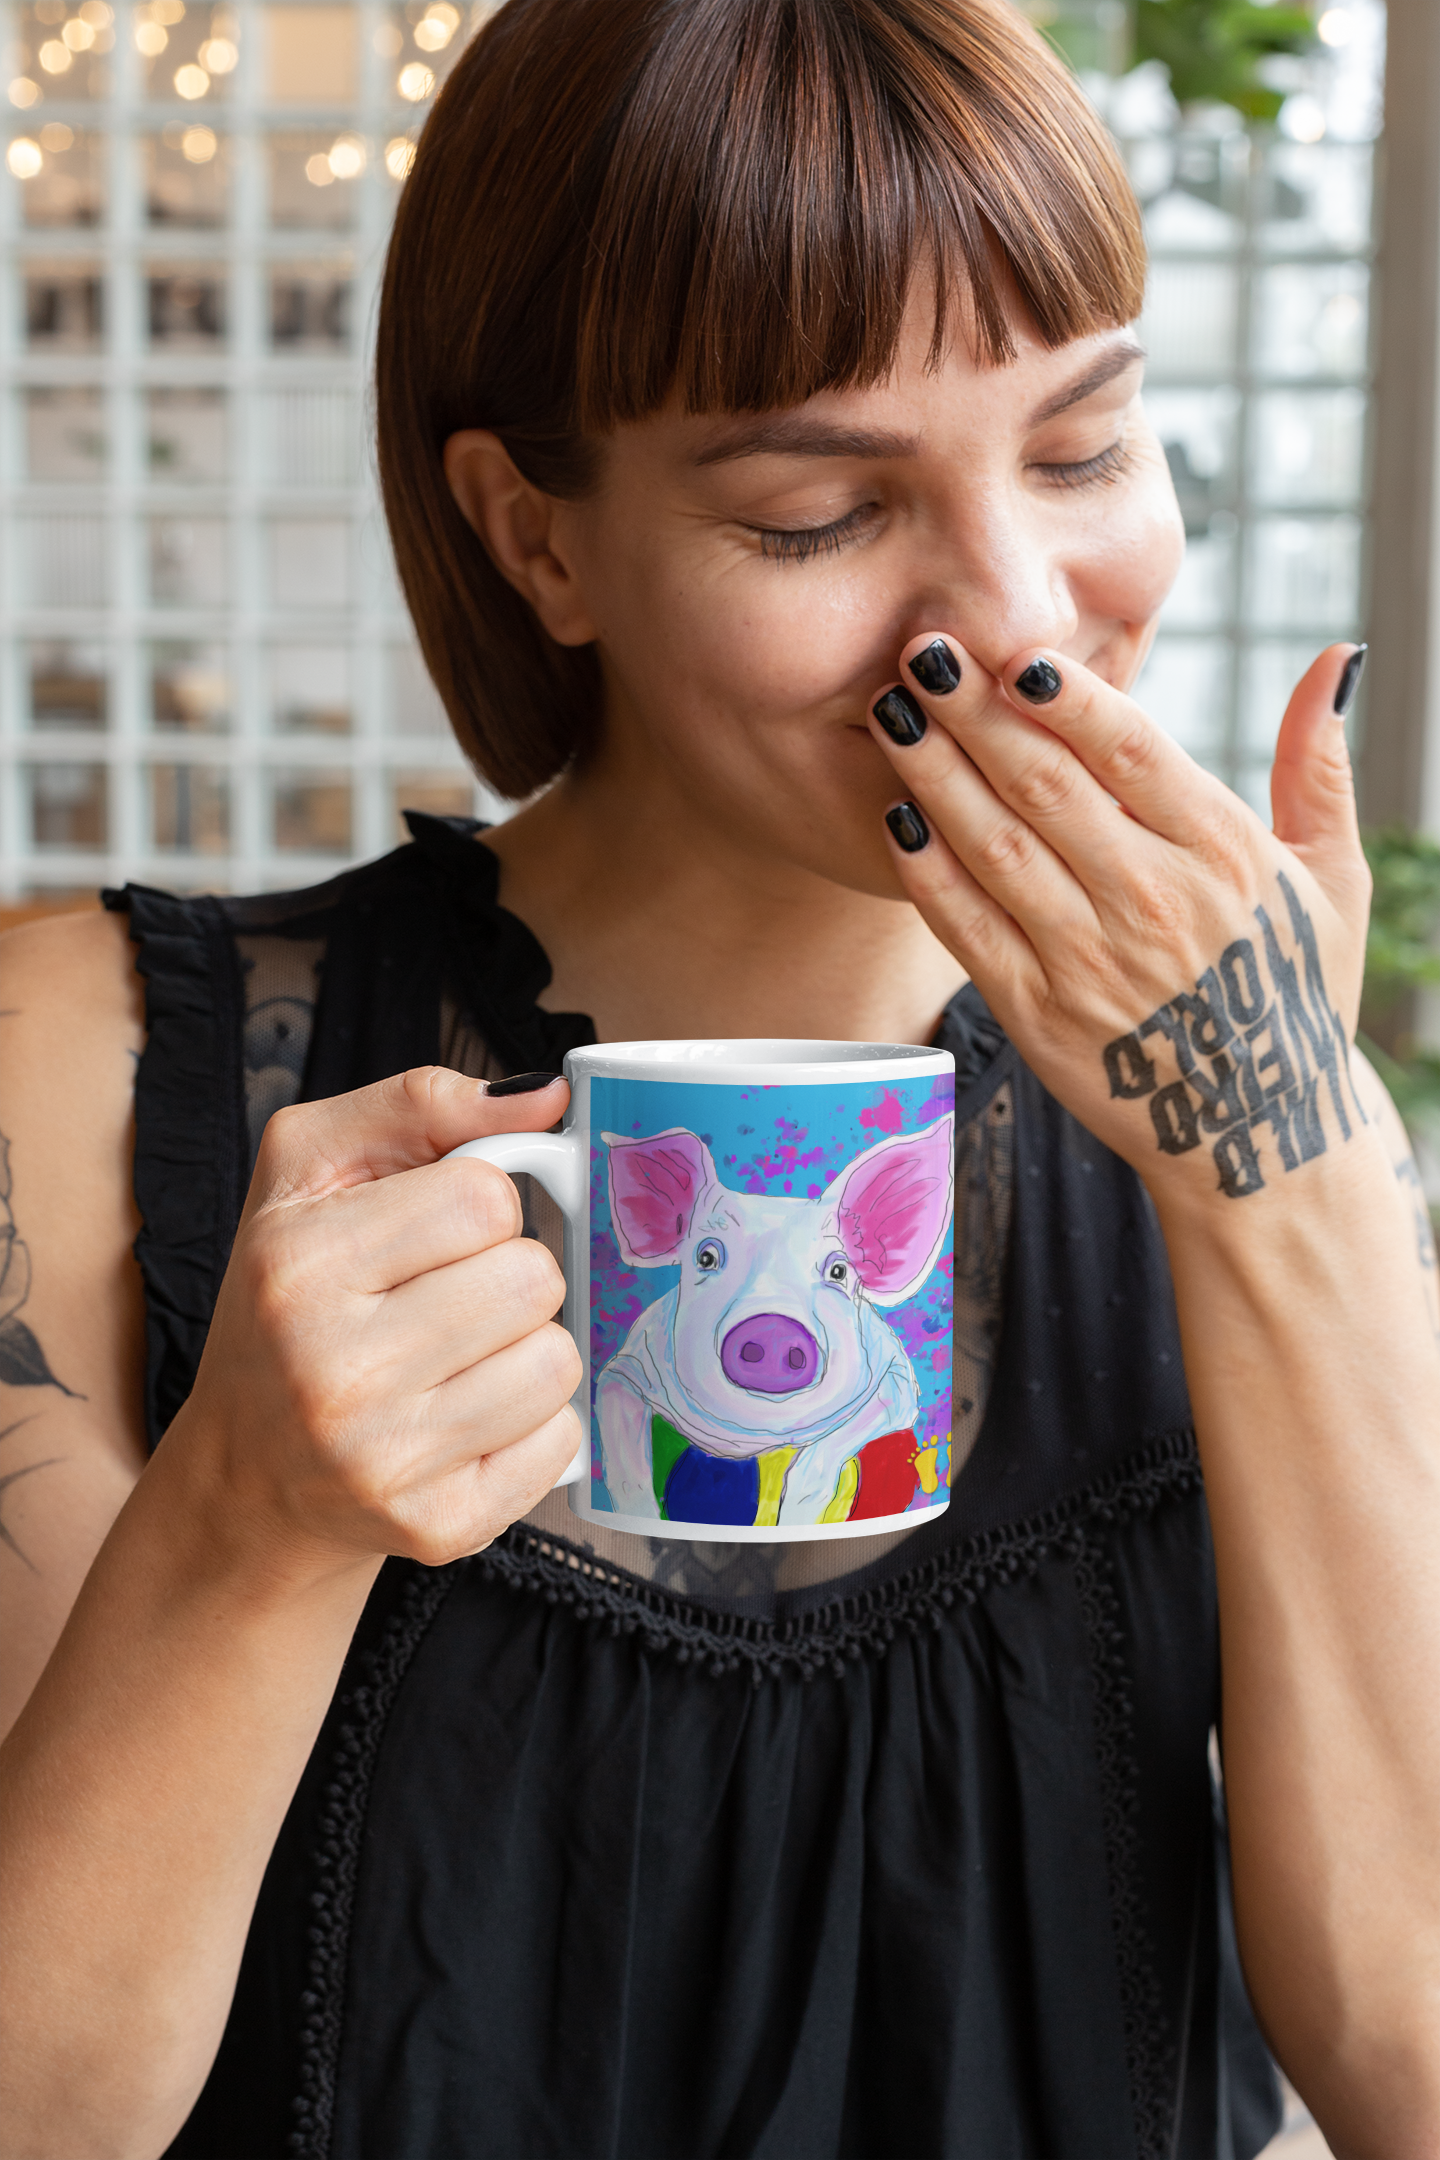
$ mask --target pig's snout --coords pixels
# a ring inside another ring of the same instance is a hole
[[[786,1394],[808,1386],[816,1379],[820,1363],[819,1345],[809,1331],[795,1319],[772,1313],[760,1313],[739,1323],[726,1334],[721,1347],[721,1368],[732,1383],[747,1390],[776,1395]]]

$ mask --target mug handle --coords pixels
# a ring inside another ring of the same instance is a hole
[[[527,1173],[535,1177],[559,1207],[570,1232],[572,1247],[585,1236],[588,1193],[588,1148],[581,1134],[573,1129],[559,1133],[509,1133],[478,1138],[449,1151],[444,1161],[466,1156],[488,1162],[508,1174]],[[576,1482],[589,1472],[589,1410],[584,1380],[574,1402],[586,1435],[573,1459],[553,1490]],[[573,1289],[567,1277],[567,1307],[572,1303]]]

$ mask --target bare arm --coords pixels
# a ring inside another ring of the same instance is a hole
[[[353,1629],[384,1552],[437,1561],[479,1548],[546,1491],[574,1450],[574,1346],[548,1319],[558,1301],[557,1269],[541,1246],[515,1237],[519,1206],[509,1182],[483,1164],[439,1164],[434,1158],[479,1131],[552,1123],[564,1091],[489,1103],[476,1082],[424,1073],[272,1120],[195,1391],[146,1468],[138,1431],[138,1303],[129,1269],[128,1080],[137,1017],[120,926],[105,923],[14,954],[3,1003],[30,1015],[24,1060],[5,1059],[16,1221],[35,1224],[25,1328],[62,1384],[22,1382],[22,1405],[40,1402],[34,1460],[62,1458],[11,1486],[13,1546],[0,1544],[0,1584],[14,1617],[8,1690],[20,1713],[0,1754],[0,2068],[0,2148],[13,2160],[150,2160],[167,2146],[191,2107],[219,2043],[262,1870],[325,1711]],[[108,987],[110,1020],[77,1037],[74,994]],[[59,964],[65,937],[92,939],[74,970]],[[120,1073],[106,1093],[106,1056]]]
[[[1251,1994],[1272,2045],[1343,2160],[1433,2160],[1440,2151],[1440,1363],[1433,1324],[1433,1269],[1418,1254],[1410,1153],[1401,1124],[1370,1067],[1351,1053],[1371,1125],[1304,1173],[1318,1173],[1302,1205],[1240,1224],[1172,1205],[1164,1214],[1210,1506],[1220,1592],[1224,1708],[1222,1734],[1240,1946]]]
[[[970,971],[1030,1063],[1060,1099],[1144,1178],[1167,1239],[1211,1512],[1219,1579],[1224,1748],[1241,1953],[1260,2022],[1342,2160],[1435,2160],[1440,2153],[1440,1356],[1406,1164],[1375,1083],[1349,1049],[1358,1008],[1369,892],[1336,696],[1354,656],[1332,647],[1299,684],[1280,731],[1273,781],[1274,832],[1182,753],[1132,702],[1068,655],[1023,653],[993,678],[969,656],[953,693],[907,693],[935,724],[901,744],[873,732],[930,823],[900,816],[894,860],[911,898]]]

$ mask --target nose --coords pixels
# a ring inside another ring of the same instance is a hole
[[[952,546],[949,578],[934,580],[935,561],[931,558],[931,589],[912,616],[913,634],[951,623],[981,666],[995,672],[1025,645],[1045,645],[1063,651],[1075,636],[1080,618],[1067,562],[1057,545],[1053,512],[1040,519],[1033,505],[1015,504],[1002,492],[1000,499],[966,504],[963,530],[945,534]]]
[[[779,1314],[760,1313],[741,1322],[727,1333],[721,1347],[721,1368],[732,1383],[747,1390],[776,1395],[787,1394],[810,1385],[817,1376],[820,1360],[819,1345],[800,1322]]]

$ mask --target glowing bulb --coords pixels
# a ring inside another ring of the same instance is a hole
[[[348,136],[338,138],[328,153],[327,161],[332,175],[339,180],[353,180],[363,171],[366,160],[365,146],[358,138]]]
[[[74,140],[73,130],[63,122],[49,122],[39,130],[39,140],[42,150],[51,153],[63,153],[72,147]]]
[[[154,20],[164,25],[172,26],[183,20],[186,11],[184,0],[151,0],[150,12]]]
[[[39,56],[41,67],[48,73],[58,75],[67,72],[73,63],[73,54],[61,40],[48,40],[40,47]]]
[[[215,133],[208,126],[198,125],[186,129],[181,137],[180,148],[185,159],[191,163],[202,164],[210,161],[216,154],[218,143]]]
[[[73,52],[83,52],[88,50],[94,45],[96,33],[94,28],[82,18],[76,18],[64,23],[61,35],[64,44]]]
[[[434,76],[431,70],[420,63],[412,62],[402,68],[397,79],[397,89],[403,98],[411,102],[420,102],[429,96],[434,86]]]
[[[414,26],[412,34],[415,43],[422,51],[433,52],[443,49],[453,34],[451,28],[439,20],[432,14],[423,18]]]
[[[44,159],[38,143],[29,138],[20,137],[13,140],[8,148],[6,162],[11,174],[23,181],[34,177],[42,170]]]
[[[42,93],[39,87],[33,80],[23,76],[15,79],[9,84],[8,95],[11,103],[21,109],[29,109],[41,100]]]
[[[198,56],[201,63],[212,75],[222,75],[233,71],[238,62],[238,49],[232,40],[216,37],[201,45]]]
[[[332,184],[335,177],[328,157],[322,153],[315,153],[307,159],[304,170],[307,180],[316,187],[324,187]]]
[[[84,0],[79,10],[79,17],[93,29],[98,31],[109,27],[113,20],[113,8],[104,0]]]
[[[392,179],[402,182],[409,174],[415,161],[415,145],[404,136],[396,136],[385,145],[384,158],[386,169]]]
[[[1316,25],[1317,34],[1323,43],[1336,48],[1346,45],[1352,40],[1354,33],[1354,23],[1348,11],[1341,7],[1331,7],[1322,12]]]
[[[134,38],[137,49],[147,58],[154,58],[165,51],[168,44],[168,33],[158,22],[142,20],[135,24]]]
[[[210,77],[204,69],[192,63],[184,65],[177,70],[174,79],[174,88],[179,96],[192,101],[204,96],[210,88]]]

